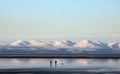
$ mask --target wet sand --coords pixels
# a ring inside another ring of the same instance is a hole
[[[74,69],[76,68],[72,69],[64,68],[66,69],[61,68],[63,69],[57,68],[52,69],[54,68],[43,68],[37,69],[39,68],[34,69],[36,68],[32,69],[33,68],[29,69],[0,69],[0,74],[120,74],[120,71],[111,71],[113,70],[109,71],[111,70],[106,70],[100,71],[93,69],[90,70],[86,69]]]

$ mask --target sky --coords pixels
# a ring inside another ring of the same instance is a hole
[[[79,40],[84,39],[93,40],[112,41],[120,41],[120,0],[0,0],[0,41],[11,41],[20,39],[25,40]]]

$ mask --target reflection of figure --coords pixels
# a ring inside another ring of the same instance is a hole
[[[64,64],[65,63],[62,63],[62,68]]]
[[[52,59],[50,62],[50,67],[52,67]]]
[[[55,61],[55,67],[57,67],[57,61]]]

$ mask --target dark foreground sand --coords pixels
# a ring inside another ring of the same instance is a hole
[[[115,71],[107,70],[101,71],[93,70],[89,70],[85,69],[87,70],[75,69],[53,69],[49,68],[47,69],[41,68],[43,69],[0,69],[0,74],[120,74],[120,71]]]

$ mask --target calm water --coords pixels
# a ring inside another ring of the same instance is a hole
[[[25,59],[21,58],[23,59],[19,58],[21,59],[11,58],[0,58],[0,69],[6,69],[10,68],[8,69],[17,68],[81,68],[86,69],[88,68],[95,69],[99,68],[104,69],[102,68],[111,69],[120,69],[120,59],[56,59],[58,58],[54,59],[41,59],[37,58],[36,60],[36,58],[32,59]],[[50,61],[52,61],[51,65],[50,62]],[[56,65],[55,62],[55,61],[57,61]]]

